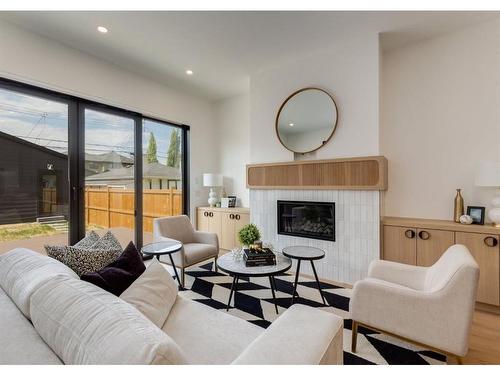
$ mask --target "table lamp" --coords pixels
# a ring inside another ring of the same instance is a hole
[[[483,161],[479,163],[479,167],[476,174],[475,183],[476,186],[487,187],[496,187],[497,189],[496,194],[491,202],[492,208],[488,212],[488,217],[492,222],[495,227],[500,227],[500,162],[496,161]]]
[[[205,173],[203,175],[203,183],[204,187],[210,187],[209,197],[208,202],[210,206],[211,207],[215,207],[216,204],[218,200],[217,195],[213,188],[222,186],[223,182],[223,177],[221,174]]]

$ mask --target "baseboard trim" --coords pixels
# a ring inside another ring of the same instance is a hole
[[[482,311],[495,314],[498,315],[500,315],[500,306],[498,306],[486,304],[480,302],[476,302],[476,307],[475,305],[476,310]]]

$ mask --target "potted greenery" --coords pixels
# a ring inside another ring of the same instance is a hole
[[[259,231],[256,225],[254,224],[248,224],[241,228],[241,229],[238,233],[238,238],[243,247],[247,248],[251,245],[256,241],[260,240],[261,236]]]

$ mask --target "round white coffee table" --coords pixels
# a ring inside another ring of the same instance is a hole
[[[292,265],[291,260],[279,253],[276,253],[276,265],[248,267],[245,264],[243,257],[235,257],[232,253],[228,253],[216,259],[218,268],[232,276],[233,278],[231,289],[227,306],[227,311],[229,310],[233,294],[236,290],[238,281],[240,277],[269,277],[269,280],[276,312],[278,315],[275,292],[276,288],[274,277],[284,273],[290,269]]]

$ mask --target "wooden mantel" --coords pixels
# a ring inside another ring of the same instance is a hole
[[[382,156],[373,156],[371,157],[361,157],[303,161],[246,165],[247,188],[252,189],[320,189],[343,190],[387,190],[387,159]]]

